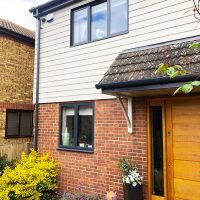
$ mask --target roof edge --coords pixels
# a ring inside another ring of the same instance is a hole
[[[35,43],[35,39],[33,38],[28,37],[24,35],[18,33],[14,31],[6,29],[7,28],[0,27],[0,33],[2,33],[10,36],[21,40],[30,44],[34,45]]]
[[[142,46],[128,49],[122,51],[121,53],[129,53],[137,51],[142,51],[151,49],[156,48],[162,47],[164,46],[175,45],[180,43],[193,42],[199,40],[200,40],[200,35],[194,35],[196,36],[191,36],[177,39],[173,40],[170,40],[166,41],[153,44],[147,45]]]
[[[147,79],[139,80],[135,80],[122,82],[118,82],[107,84],[97,84],[95,85],[96,89],[102,89],[102,91],[109,89],[109,90],[119,88],[125,88],[137,86],[141,86],[157,84],[175,83],[180,82],[185,82],[193,80],[199,76],[198,74],[196,75],[191,75],[179,76],[175,78],[171,79],[170,77],[162,77]]]
[[[34,7],[30,9],[29,10],[30,13],[33,13],[33,15],[35,18],[39,18],[44,15],[50,13],[48,12],[52,12],[68,6],[80,1],[80,0],[52,0],[50,1],[49,1],[45,3],[38,6]]]

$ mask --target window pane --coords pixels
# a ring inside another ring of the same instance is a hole
[[[92,24],[91,22],[92,30],[91,32],[92,36],[92,40],[95,40],[107,37],[107,2],[106,2],[95,6],[93,6],[91,10],[92,14],[92,20],[91,18]]]
[[[78,145],[81,147],[85,147],[92,148],[92,132],[93,116],[93,112],[92,107],[86,106],[79,106],[78,126]]]
[[[127,0],[111,0],[111,19],[110,32],[111,34],[115,34],[128,30],[127,24],[128,20],[127,9],[128,3],[127,5]]]
[[[66,146],[74,146],[74,118],[75,112],[74,108],[65,108],[63,109],[62,118],[62,132],[61,145]]]
[[[83,9],[78,11],[74,11],[74,17],[73,34],[73,43],[76,44],[86,42],[88,39],[88,15],[87,8],[85,8]]]
[[[31,136],[32,134],[32,112],[27,112],[23,111],[25,112],[21,112],[20,121],[20,135],[23,136]]]
[[[7,136],[18,136],[18,112],[8,112],[7,115]]]
[[[164,186],[163,167],[163,143],[162,124],[162,107],[153,107],[151,108],[152,118],[152,128],[151,132],[152,136],[152,189],[153,194],[159,196],[164,196]]]

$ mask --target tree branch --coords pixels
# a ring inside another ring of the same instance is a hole
[[[199,0],[196,2],[195,0],[191,0],[193,1],[194,8],[193,9],[195,19],[196,19],[200,21],[200,0]]]

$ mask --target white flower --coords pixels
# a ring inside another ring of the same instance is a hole
[[[129,178],[132,183],[134,181],[134,177],[130,175],[128,175]]]
[[[125,183],[130,184],[131,183],[129,177],[126,177],[125,182]]]
[[[139,173],[135,173],[135,176],[138,177],[140,176]]]
[[[127,184],[131,184],[134,188],[135,186],[136,188],[137,184],[140,184],[141,186],[143,178],[144,177],[140,176],[140,175],[137,168],[132,169],[134,170],[130,170],[128,175],[124,175],[122,179],[123,183]]]
[[[132,185],[134,188],[137,184],[137,182],[133,182]]]

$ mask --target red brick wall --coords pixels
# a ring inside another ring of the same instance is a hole
[[[12,103],[1,103],[0,101],[0,109],[12,109],[27,110],[34,110],[35,106],[36,105],[30,104],[22,104],[18,103],[20,104]]]
[[[147,195],[147,148],[146,113],[146,101],[143,99],[135,99],[134,102],[134,134],[129,135],[127,131],[127,125],[120,107],[116,100],[107,100],[95,101],[95,113],[94,154],[82,153],[56,150],[58,143],[59,115],[59,104],[41,104],[39,107],[39,149],[41,153],[50,152],[56,161],[60,162],[59,170],[59,177],[58,181],[59,187],[62,191],[76,191],[79,187],[87,193],[95,193],[104,194],[112,187],[117,191],[121,200],[123,195],[122,188],[121,173],[117,166],[118,159],[122,157],[128,157],[133,159],[137,164],[144,177],[144,190]]]

